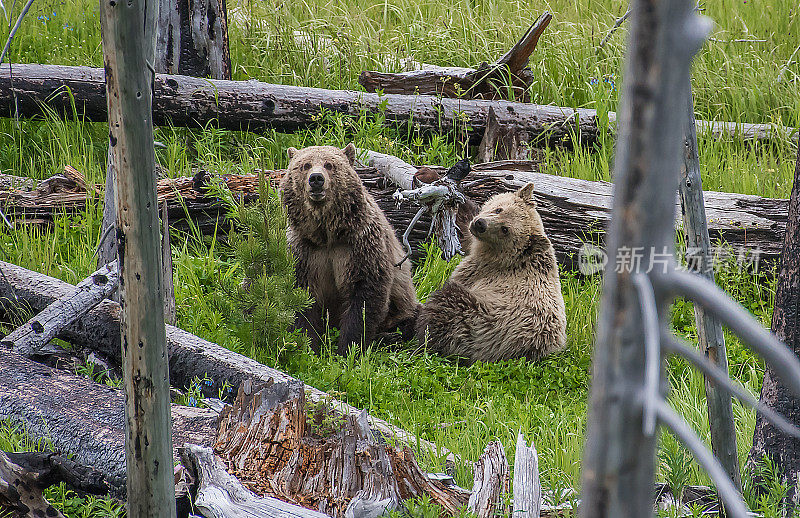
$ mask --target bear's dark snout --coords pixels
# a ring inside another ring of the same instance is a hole
[[[325,179],[324,175],[316,172],[309,175],[308,180],[311,192],[319,192],[324,189]]]
[[[472,224],[470,228],[473,234],[476,235],[484,233],[487,229],[487,224],[483,217],[475,220]]]

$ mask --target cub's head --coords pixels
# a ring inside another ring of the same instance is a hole
[[[500,251],[504,249],[517,250],[524,248],[533,237],[545,237],[544,228],[533,197],[534,183],[529,183],[516,192],[498,194],[489,199],[482,207],[480,211],[472,221],[469,228],[471,233],[477,240],[480,246]]]
[[[356,154],[356,149],[351,142],[343,149],[331,146],[312,146],[298,150],[292,147],[287,150],[289,159],[288,173],[284,179],[284,188],[289,187],[295,195],[300,197],[313,208],[321,208],[330,203],[342,192],[350,192],[354,189],[360,190],[361,182],[353,167]]]

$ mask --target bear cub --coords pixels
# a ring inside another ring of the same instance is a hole
[[[432,295],[422,307],[417,323],[417,335],[421,343],[425,340],[430,348],[441,353],[466,358],[469,362],[480,361],[488,362],[521,357],[535,360],[564,347],[566,340],[566,315],[554,249],[546,234],[533,197],[533,184],[529,183],[517,192],[497,194],[488,200],[471,223],[469,229],[473,237],[469,253],[460,263],[444,286]]]
[[[305,330],[313,349],[318,352],[327,323],[339,329],[338,352],[345,355],[352,344],[369,344],[377,333],[397,329],[412,335],[418,304],[413,286],[409,260],[400,267],[395,267],[405,253],[390,224],[372,196],[368,193],[353,166],[356,150],[352,143],[341,149],[329,146],[315,146],[302,149],[288,148],[289,168],[281,183],[283,199],[289,220],[288,243],[296,261],[296,281],[298,286],[307,288],[314,300],[312,305],[297,317],[297,327]]]

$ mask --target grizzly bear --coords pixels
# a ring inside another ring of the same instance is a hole
[[[302,149],[288,148],[289,163],[288,170],[281,183],[283,202],[287,210],[289,225],[287,238],[296,263],[296,281],[298,286],[307,288],[313,298],[312,306],[297,316],[297,327],[306,331],[313,349],[318,352],[327,324],[339,329],[338,352],[345,355],[352,344],[369,344],[377,333],[397,329],[413,337],[413,325],[418,308],[409,262],[394,266],[404,257],[404,252],[390,224],[372,196],[368,193],[353,166],[356,150],[352,143],[341,149],[329,146],[315,146]]]
[[[554,249],[544,230],[533,195],[533,184],[529,183],[518,191],[495,195],[486,202],[469,226],[473,238],[469,253],[459,264],[443,287],[431,295],[421,309],[417,323],[417,337],[432,349],[446,355],[458,356],[469,361],[494,361],[522,357],[534,360],[564,347],[566,340],[566,315]]]

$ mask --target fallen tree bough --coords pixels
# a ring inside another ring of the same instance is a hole
[[[364,112],[384,116],[387,121],[406,124],[413,120],[413,131],[466,134],[477,145],[483,136],[490,106],[494,108],[500,124],[523,130],[536,139],[532,144],[547,142],[553,144],[572,142],[574,136],[579,144],[592,144],[598,137],[597,114],[595,110],[513,102],[444,98],[434,96],[366,93],[269,84],[256,81],[209,80],[185,76],[157,74],[154,87],[153,108],[154,124],[199,127],[212,123],[224,129],[257,131],[269,128],[288,133],[321,124],[321,110],[356,117]],[[83,116],[94,122],[107,120],[104,73],[100,68],[26,64],[1,64],[0,69],[0,116],[39,117],[45,105],[66,117]],[[697,121],[698,132],[710,130],[712,135],[723,134],[755,139],[790,138],[797,143],[798,135],[796,129],[772,125]],[[608,116],[612,124],[617,118],[612,111]],[[13,68],[13,82],[9,79]]]

